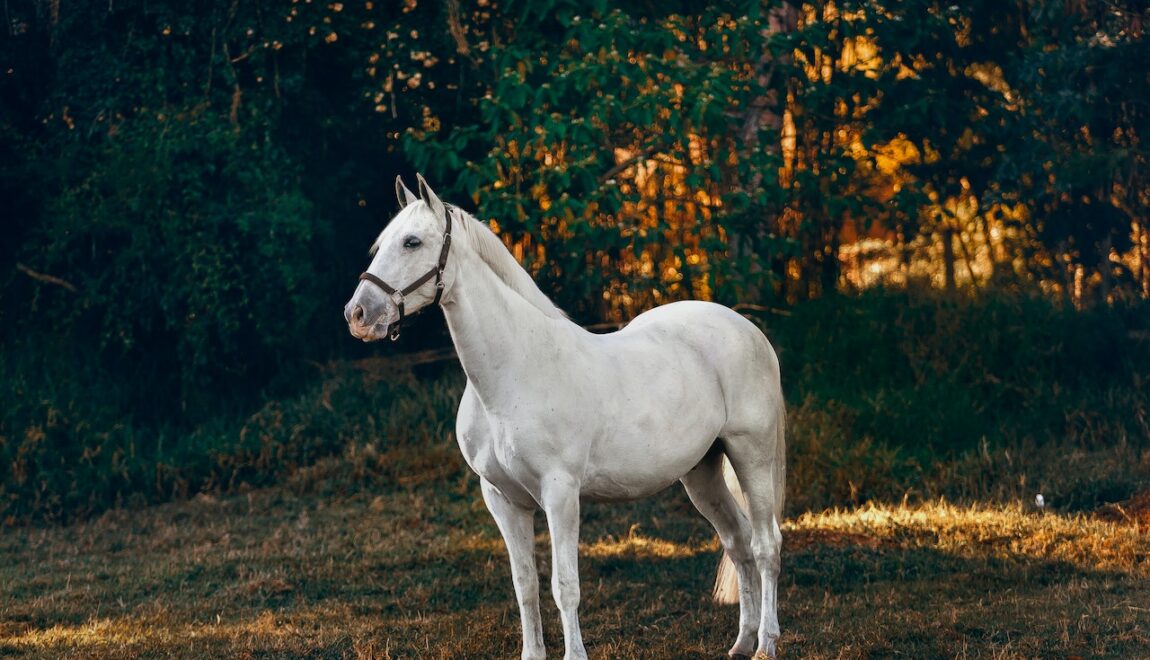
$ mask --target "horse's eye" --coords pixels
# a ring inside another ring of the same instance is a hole
[[[409,236],[405,238],[403,245],[406,248],[412,249],[420,247],[422,245],[422,241],[417,237],[413,236]]]

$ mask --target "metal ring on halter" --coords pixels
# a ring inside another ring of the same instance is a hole
[[[388,331],[390,341],[395,341],[399,338],[405,309],[404,305],[405,301],[405,297],[401,292],[397,292],[399,299],[395,301],[398,309],[399,315],[396,321],[390,325]]]

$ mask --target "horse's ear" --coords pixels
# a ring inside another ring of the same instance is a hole
[[[418,201],[418,197],[404,185],[401,176],[396,176],[396,193],[401,209],[413,202]]]
[[[429,205],[435,215],[440,219],[446,219],[446,210],[444,205],[436,195],[421,175],[417,173],[417,178],[420,197],[423,201]]]

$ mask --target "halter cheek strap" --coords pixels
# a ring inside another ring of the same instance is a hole
[[[435,266],[402,290],[398,290],[370,272],[364,272],[359,276],[359,280],[366,280],[376,285],[395,300],[398,308],[399,316],[397,320],[388,326],[388,336],[393,342],[399,338],[402,324],[405,317],[405,297],[418,289],[434,277],[436,289],[432,305],[439,304],[444,288],[443,274],[450,249],[451,241],[452,218],[450,208],[446,214],[446,225],[442,247],[437,262]]]

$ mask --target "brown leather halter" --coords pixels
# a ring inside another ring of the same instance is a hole
[[[370,272],[364,272],[359,276],[359,280],[366,280],[381,288],[386,294],[393,297],[398,295],[396,302],[400,317],[387,328],[389,337],[393,342],[399,338],[402,323],[405,317],[404,301],[406,296],[412,293],[425,284],[434,276],[436,290],[432,305],[438,304],[445,286],[442,277],[446,265],[451,243],[451,230],[452,226],[451,209],[445,211],[446,223],[443,242],[437,263],[434,267],[403,289],[398,290]]]

